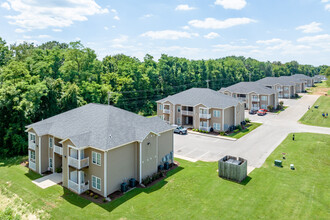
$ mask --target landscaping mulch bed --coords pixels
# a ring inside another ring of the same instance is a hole
[[[20,165],[24,167],[28,167],[28,160],[25,160],[21,162]]]
[[[86,199],[90,201],[95,203],[102,204],[109,202],[110,201],[104,201],[104,197],[100,195],[89,190],[85,192],[80,195],[81,197]]]

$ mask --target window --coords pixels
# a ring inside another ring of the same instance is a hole
[[[213,117],[220,117],[220,110],[213,110]]]
[[[267,101],[267,96],[261,96],[261,100],[263,101]]]
[[[181,124],[181,118],[177,118],[177,123],[180,124]]]
[[[159,110],[163,110],[163,105],[161,104],[159,104]]]
[[[181,111],[181,107],[179,105],[177,109],[178,111],[179,113]]]
[[[284,90],[287,91],[289,90],[289,87],[284,87]]]
[[[233,94],[233,97],[236,98],[236,94]]]
[[[220,127],[220,123],[213,123],[213,129],[216,130],[221,130]]]
[[[36,138],[35,134],[30,133],[30,141],[34,143],[35,143],[36,139]]]
[[[53,146],[53,138],[51,136],[49,139],[49,147],[52,148]]]
[[[164,115],[160,115],[159,117],[163,120],[164,120]]]
[[[49,158],[49,168],[52,168],[53,167],[53,163],[52,158]]]
[[[95,176],[92,176],[92,187],[100,191],[101,191],[101,179]]]
[[[101,166],[101,154],[93,151],[92,154],[92,163],[97,165]]]
[[[29,151],[30,153],[30,161],[35,162],[35,151]]]
[[[265,105],[261,105],[262,110],[263,109],[267,109],[267,106]]]

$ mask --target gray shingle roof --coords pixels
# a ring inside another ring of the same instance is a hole
[[[91,146],[103,150],[108,150],[117,146],[136,141],[142,141],[150,132],[159,133],[173,128],[158,117],[148,118],[111,106],[92,103],[60,114],[27,126],[27,128],[33,128],[39,136],[49,134],[62,139],[68,138],[79,148],[87,146]]]
[[[227,91],[240,94],[247,94],[253,92],[257,93],[258,94],[268,94],[266,95],[272,94],[276,94],[276,91],[273,89],[268,88],[263,85],[260,84],[255,82],[241,82],[225,88],[221,88],[219,92],[223,92]]]
[[[192,88],[187,90],[165,98],[158,101],[159,102],[163,102],[168,101],[172,103],[173,104],[179,104],[189,106],[194,106],[200,104],[202,104],[209,108],[225,108],[233,106],[237,106],[238,102],[240,101],[236,99],[213,90],[205,88]]]
[[[268,86],[272,86],[276,84],[278,84],[286,86],[293,86],[294,84],[293,82],[289,81],[286,79],[278,77],[266,77],[257,81],[256,82],[263,85]]]
[[[295,74],[291,76],[290,77],[298,79],[312,79],[312,77],[302,74]]]

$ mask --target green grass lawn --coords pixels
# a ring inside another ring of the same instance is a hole
[[[217,162],[198,162],[194,163],[178,159],[180,167],[171,171],[166,179],[149,188],[130,191],[124,196],[107,204],[94,204],[57,185],[44,190],[34,185],[30,180],[38,177],[19,164],[21,158],[5,160],[0,161],[0,192],[11,197],[15,194],[25,203],[25,208],[39,214],[42,218],[64,219],[182,219],[328,219],[330,212],[330,195],[329,184],[330,174],[329,170],[330,160],[330,135],[301,133],[296,135],[296,141],[292,141],[290,134],[267,159],[262,167],[253,171],[244,182],[240,184],[222,179],[217,176]],[[287,159],[283,163],[283,168],[273,167],[273,161],[281,158],[281,152],[287,153]],[[296,170],[289,170],[290,163],[295,164]]]
[[[228,135],[227,136],[229,137],[238,139],[244,136],[261,125],[263,124],[261,123],[252,122],[250,126],[243,130],[236,133],[235,132]]]
[[[289,107],[287,106],[283,106],[283,108],[281,109],[277,109],[271,112],[274,113],[278,114],[284,111]]]
[[[330,97],[326,96],[322,96],[318,98],[318,99],[315,103],[305,114],[299,121],[304,124],[311,125],[326,127],[330,127],[330,117],[326,118],[322,116],[322,113],[326,113],[330,114]],[[314,108],[315,104],[319,106],[318,109]]]

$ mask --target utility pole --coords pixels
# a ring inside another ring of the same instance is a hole
[[[207,84],[207,88],[209,88],[209,84],[210,80],[206,80]]]

